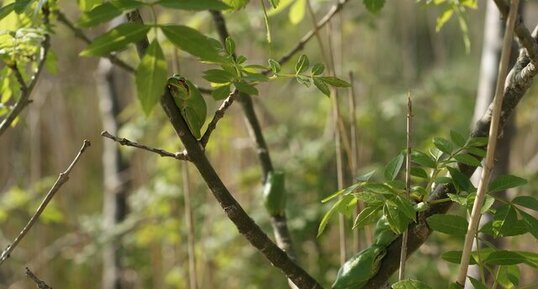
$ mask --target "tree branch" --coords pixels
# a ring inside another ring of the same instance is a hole
[[[287,62],[298,52],[304,49],[305,45],[312,37],[316,35],[316,31],[317,31],[324,27],[332,18],[334,16],[338,13],[349,0],[338,0],[336,4],[332,6],[328,13],[319,21],[315,27],[303,36],[293,49],[292,49],[278,60],[281,65]],[[271,72],[271,70],[267,70],[262,73],[267,74]]]
[[[27,267],[26,266],[26,271],[25,273],[27,277],[28,277],[34,281],[39,289],[52,289],[52,287],[48,286],[45,282],[41,280]]]
[[[198,170],[202,177],[230,220],[234,223],[240,233],[261,253],[275,266],[279,269],[300,288],[309,289],[322,289],[323,287],[312,277],[292,260],[269,238],[244,210],[228,190],[208,160],[201,145],[191,133],[176,104],[168,90],[166,90],[161,98],[161,104],[171,123],[178,136],[184,145],[191,160]],[[129,21],[137,23],[144,23],[137,9],[127,15]],[[145,50],[149,45],[147,38],[137,43],[139,56],[142,57]]]
[[[58,21],[59,21],[67,27],[73,32],[75,36],[83,41],[87,44],[89,44],[93,41],[86,35],[85,35],[83,31],[74,26],[74,25],[59,9],[56,13]],[[136,70],[131,66],[123,61],[112,54],[108,54],[110,55],[103,56],[111,61],[110,62],[127,71],[127,72],[134,73]]]
[[[172,153],[165,150],[159,148],[155,148],[144,145],[130,140],[125,138],[120,138],[111,134],[106,131],[101,132],[101,136],[108,138],[118,143],[123,146],[127,146],[134,147],[151,152],[159,155],[162,157],[166,157],[173,158],[178,160],[182,160],[189,161],[188,153],[184,152],[180,152]]]
[[[45,37],[41,45],[40,59],[38,63],[37,68],[32,76],[29,84],[27,85],[24,80],[21,74],[15,63],[11,68],[15,73],[15,75],[21,87],[21,95],[19,99],[16,103],[13,108],[2,121],[0,124],[0,136],[4,133],[26,106],[28,104],[31,102],[29,98],[34,88],[43,69],[50,46],[50,36],[47,32],[44,37]],[[42,9],[43,17],[43,21],[46,27],[49,25],[49,16],[50,12],[48,7],[49,6],[45,4]]]
[[[234,90],[222,103],[221,105],[215,113],[212,120],[210,122],[204,134],[200,140],[200,144],[204,147],[206,146],[212,133],[215,129],[218,122],[221,118],[223,118],[226,111],[232,104],[237,97],[239,93],[239,91],[238,90]]]
[[[538,55],[538,45],[536,39],[534,39],[530,32],[526,27],[523,21],[522,15],[519,15],[516,21],[515,25],[514,32],[517,36],[522,46],[526,49],[531,61],[535,61]],[[505,0],[494,0],[494,1],[498,8],[501,13],[503,20],[506,21],[508,17],[510,6]]]
[[[519,102],[532,84],[534,78],[538,72],[537,68],[531,61],[525,50],[520,50],[519,56],[514,66],[511,70],[505,83],[505,88],[499,126],[503,127]],[[435,214],[445,214],[451,206],[450,202],[434,204],[426,211],[418,215],[417,222],[410,225],[409,230],[408,249],[408,256],[422,245],[428,238],[431,233],[431,229],[427,225],[426,218]],[[387,248],[387,253],[382,262],[378,272],[365,286],[365,288],[381,288],[398,267],[401,242],[401,236]],[[492,113],[492,107],[491,104],[487,111],[475,125],[470,135],[472,137],[484,137],[488,135]],[[456,193],[454,186],[444,184],[436,187],[429,200],[430,201],[442,199],[447,197],[447,193]],[[476,167],[459,164],[460,171],[469,177],[474,173]],[[498,136],[502,136],[502,130],[500,130]]]
[[[39,206],[37,210],[34,214],[30,219],[26,225],[12,243],[4,250],[0,256],[0,265],[6,260],[7,260],[12,252],[36,222],[48,204],[52,199],[56,193],[61,187],[64,184],[69,180],[69,175],[71,171],[78,161],[82,154],[91,144],[88,140],[84,140],[83,144],[78,153],[73,160],[69,166],[64,172],[60,173],[56,181],[46,195],[42,202]]]

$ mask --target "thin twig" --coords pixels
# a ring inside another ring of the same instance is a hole
[[[281,65],[287,62],[298,52],[304,49],[306,43],[315,35],[317,31],[324,27],[332,18],[334,16],[338,13],[349,0],[338,0],[338,2],[334,5],[332,7],[326,15],[319,21],[315,27],[303,36],[293,49],[292,49],[278,60]],[[272,70],[267,70],[262,73],[265,74],[269,74]]]
[[[83,144],[78,153],[73,160],[69,166],[64,172],[60,173],[56,181],[46,195],[42,202],[39,206],[37,210],[34,214],[30,219],[26,225],[12,243],[4,250],[0,256],[0,265],[7,259],[18,244],[24,237],[31,228],[36,222],[48,204],[52,199],[57,191],[61,188],[61,186],[67,182],[69,178],[69,174],[78,161],[82,154],[91,144],[88,140],[84,140]]]
[[[512,0],[509,14],[508,15],[507,22],[503,44],[496,88],[489,134],[486,158],[482,172],[471,214],[464,245],[457,279],[457,283],[464,286],[466,280],[473,240],[481,216],[480,212],[490,178],[494,163],[494,157],[499,127],[499,121],[503,99],[504,85],[507,73],[511,50],[515,22],[517,15],[517,11],[519,0]]]
[[[200,144],[204,147],[206,146],[213,131],[214,131],[219,120],[223,118],[226,111],[232,104],[237,97],[239,93],[239,91],[238,90],[234,90],[222,103],[221,105],[215,113],[204,134],[200,140]]]
[[[188,168],[188,164],[184,163],[182,166],[183,184],[183,188],[185,208],[185,217],[188,231],[187,238],[188,264],[189,264],[188,273],[189,279],[190,289],[198,289],[197,275],[196,264],[196,256],[195,243],[196,245],[195,225],[193,220],[192,205],[190,183]]]
[[[130,140],[125,138],[120,138],[111,134],[106,131],[101,132],[101,136],[111,139],[123,146],[127,146],[134,147],[151,152],[155,153],[163,157],[168,157],[173,158],[179,160],[189,161],[190,160],[186,151],[173,153],[167,151],[159,148],[155,148],[144,145]]]
[[[25,82],[20,72],[16,66],[11,68],[15,73],[17,80],[21,86],[21,94],[19,99],[16,103],[13,108],[3,120],[0,124],[0,135],[2,135],[13,122],[26,106],[31,102],[29,98],[35,86],[44,67],[47,56],[50,46],[50,35],[46,33],[43,40],[41,44],[40,57],[37,67],[28,85]],[[46,27],[49,25],[49,16],[50,12],[47,4],[45,4],[42,9],[43,17],[43,21]]]
[[[406,167],[405,174],[406,196],[408,200],[410,195],[411,180],[410,176],[411,166],[411,152],[412,144],[411,140],[412,130],[412,105],[410,93],[408,93],[407,102],[407,122],[406,133],[407,137],[406,152]],[[400,281],[404,279],[405,273],[405,267],[407,256],[407,249],[408,231],[407,227],[402,236],[402,242],[400,258],[400,267],[398,279]]]
[[[75,36],[83,41],[87,44],[90,44],[92,41],[83,31],[75,26],[59,9],[56,13],[58,21],[59,21],[71,30],[75,35]],[[133,67],[123,61],[116,56],[112,54],[108,54],[103,57],[107,58],[114,64],[130,73],[134,73],[137,71]]]
[[[52,287],[48,286],[45,282],[41,280],[27,267],[26,268],[26,273],[25,271],[26,276],[33,280],[36,284],[39,289],[52,289]]]

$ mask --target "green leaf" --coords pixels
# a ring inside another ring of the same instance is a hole
[[[196,30],[186,26],[178,25],[167,25],[160,27],[165,36],[171,41],[173,45],[186,52],[194,56],[198,57],[203,61],[218,63],[224,63],[228,61],[219,53],[218,46],[219,45],[217,40],[210,38],[204,35]]]
[[[309,68],[309,62],[308,57],[304,54],[302,54],[299,58],[295,66],[296,75],[297,74],[299,74],[305,71]]]
[[[363,0],[363,2],[367,9],[369,11],[372,13],[378,13],[383,7],[385,3],[385,0]]]
[[[306,86],[306,87],[310,87],[311,86],[313,82],[313,78],[311,77],[299,74],[295,77],[300,84]]]
[[[411,171],[410,172],[411,176],[414,176],[419,178],[428,179],[429,177],[425,170],[421,168],[417,167],[411,167]]]
[[[240,91],[247,94],[252,95],[258,95],[258,90],[253,86],[243,81],[238,81],[240,82],[234,82],[234,86]]]
[[[420,151],[413,151],[411,157],[411,161],[414,163],[427,168],[436,168],[436,162],[434,158],[427,154]]]
[[[204,73],[203,78],[213,83],[228,83],[234,80],[234,75],[224,70],[218,69],[211,69],[203,72]]]
[[[449,251],[442,254],[441,257],[444,260],[451,263],[459,264],[461,260],[462,255],[462,251]],[[480,249],[480,260],[483,260],[488,257],[491,253],[495,251],[494,249],[490,248],[482,248],[484,249]],[[473,265],[477,264],[478,255],[479,255],[477,251],[473,251],[470,259],[468,264]]]
[[[320,75],[324,72],[325,68],[325,66],[324,65],[320,63],[317,63],[313,65],[311,71],[313,76],[314,75]]]
[[[345,81],[335,77],[325,76],[323,77],[318,77],[319,79],[328,84],[335,87],[350,87],[351,85],[351,84]]]
[[[268,62],[271,69],[274,74],[276,74],[280,72],[281,71],[281,67],[277,60],[272,59],[268,59]]]
[[[468,277],[469,279],[474,288],[475,289],[487,289],[487,287],[480,281],[476,279],[469,276]]]
[[[363,191],[368,191],[374,193],[383,195],[387,197],[391,197],[397,194],[390,187],[384,184],[374,183],[367,183],[362,186]]]
[[[227,98],[231,92],[230,87],[230,85],[224,85],[226,86],[221,86],[216,88],[212,91],[212,95],[215,100],[221,100]]]
[[[330,97],[330,90],[326,83],[320,80],[316,77],[314,77],[313,80],[315,86],[324,94],[329,97]]]
[[[235,43],[232,38],[228,36],[225,40],[225,48],[228,55],[230,55],[234,54],[235,50]]]
[[[94,26],[100,23],[111,20],[116,17],[122,14],[122,11],[109,2],[107,2],[95,7],[89,11],[82,14],[82,15],[76,24],[77,26],[86,28],[89,27]]]
[[[368,224],[374,223],[376,220],[378,212],[382,209],[382,205],[375,205],[371,206],[367,206],[359,213],[355,219],[353,226],[353,229],[357,228],[361,228]]]
[[[484,158],[485,157],[487,152],[483,149],[476,147],[468,147],[466,150],[467,152],[480,158]]]
[[[519,267],[516,265],[508,265],[506,266],[500,266],[498,275],[496,279],[499,284],[506,288],[513,288],[519,285],[520,273]]]
[[[139,100],[146,115],[149,115],[152,109],[159,101],[167,82],[167,66],[162,49],[157,41],[154,39],[147,49],[136,71],[136,84]]]
[[[504,230],[502,234],[504,237],[521,235],[526,233],[529,232],[529,229],[525,222],[521,220],[515,220],[512,225],[504,228],[502,229]],[[497,236],[494,232],[493,225],[493,221],[485,224],[480,230],[482,233],[491,235],[492,236]]]
[[[17,14],[19,14],[23,13],[30,4],[36,0],[16,0],[14,4],[15,4],[14,9]]]
[[[411,220],[415,221],[416,219],[416,212],[415,212],[413,204],[411,204],[409,200],[406,199],[401,196],[396,196],[392,201],[397,205],[401,213],[402,213],[408,218]]]
[[[295,25],[299,23],[303,20],[305,14],[306,0],[296,0],[292,6],[291,6],[289,14],[289,19],[291,23]]]
[[[394,180],[397,176],[403,164],[405,158],[403,154],[399,154],[387,164],[384,170],[384,176],[386,180]]]
[[[354,199],[353,195],[345,195],[334,204],[333,205],[327,212],[323,217],[318,228],[318,232],[317,237],[318,237],[322,234],[325,229],[327,224],[330,219],[335,213],[340,211],[345,207],[347,206],[350,201]]]
[[[502,251],[497,251],[493,252],[487,256],[484,261],[485,264],[496,265],[513,265],[522,263],[526,263],[527,260],[525,256],[521,255],[519,252],[515,252],[511,251],[501,250]]]
[[[453,149],[453,145],[447,140],[443,138],[439,137],[435,137],[433,141],[434,144],[436,148],[437,148],[442,152],[449,154],[451,154],[451,153]]]
[[[280,2],[280,0],[270,0],[270,2],[273,8],[276,9],[278,6]]]
[[[144,38],[150,29],[152,27],[136,23],[125,23],[116,27],[104,34],[98,37],[85,49],[79,54],[82,56],[100,56],[105,55],[113,51],[117,51],[123,49],[130,43],[136,42]]]
[[[427,222],[431,229],[440,232],[451,235],[458,236],[465,236],[467,232],[468,223],[466,219],[460,216],[445,214],[436,214],[427,218]]]
[[[244,7],[248,4],[250,0],[223,0],[223,2],[230,6],[235,10],[238,10]],[[197,0],[193,0],[195,1]]]
[[[490,193],[502,191],[527,184],[527,181],[524,179],[516,176],[510,175],[504,175],[496,178],[491,182],[488,188],[488,193]]]
[[[518,205],[531,209],[535,211],[538,211],[538,201],[536,198],[529,196],[518,196],[512,200],[512,204]]]
[[[525,259],[525,264],[526,264],[535,268],[538,268],[538,253],[533,252],[521,251],[517,251],[517,253]]]
[[[472,137],[468,142],[468,144],[469,146],[480,147],[486,146],[488,143],[488,138],[486,137]]]
[[[441,28],[450,20],[454,13],[454,9],[449,4],[442,13],[437,19],[436,24],[436,32],[440,31]]]
[[[169,8],[176,9],[196,11],[213,10],[224,10],[232,8],[228,5],[220,1],[214,0],[162,0],[157,2],[162,6]]]
[[[387,200],[383,207],[383,215],[386,216],[387,220],[392,231],[397,234],[401,234],[407,227],[410,222],[410,220],[402,214],[397,204],[392,201]]]
[[[0,8],[0,20],[4,18],[10,14],[14,9],[15,7],[15,3],[10,3]]]
[[[396,282],[397,283],[392,284],[392,288],[395,289],[431,289],[431,287],[421,281],[410,279],[406,279],[408,280],[404,280]]]
[[[367,172],[363,174],[362,174],[355,178],[356,181],[359,182],[364,182],[369,181],[371,177],[375,174],[376,170],[372,170]]]
[[[518,211],[518,212],[521,216],[523,218],[523,222],[524,222],[526,226],[528,231],[533,235],[535,239],[538,239],[538,220],[534,217],[531,215],[526,213],[526,212],[519,210]]]
[[[493,235],[496,239],[499,236],[505,236],[505,233],[511,228],[513,228],[517,221],[517,215],[515,209],[510,205],[503,205],[497,209],[495,214],[493,218],[492,225]]]
[[[454,158],[458,162],[467,165],[475,167],[477,167],[481,166],[481,162],[474,157],[468,154],[457,154],[459,155],[455,155]]]
[[[450,167],[446,167],[449,172],[452,178],[454,184],[458,190],[470,192],[475,190],[469,178],[458,170],[458,169]]]

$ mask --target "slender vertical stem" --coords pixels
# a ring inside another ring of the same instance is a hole
[[[354,84],[354,79],[352,71],[349,71],[349,79],[351,84],[351,88],[349,90],[349,112],[351,147],[350,166],[351,174],[350,174],[353,178],[357,176],[356,175],[358,168],[357,136],[356,117],[356,110]],[[353,236],[353,246],[354,252],[359,252],[361,247],[360,237],[359,230],[355,230]],[[354,216],[354,220],[356,217],[360,212],[363,208],[363,203],[359,200],[356,205]]]
[[[412,103],[411,98],[408,92],[407,103],[407,117],[406,134],[407,138],[406,149],[406,168],[405,175],[406,193],[406,197],[409,198],[410,193],[411,181],[410,177],[411,163],[411,153],[412,143],[411,139],[412,133]],[[407,257],[407,250],[408,232],[407,228],[403,233],[402,239],[402,243],[400,257],[400,267],[399,274],[398,278],[400,281],[404,279],[405,271],[405,265]]]
[[[503,99],[504,87],[510,55],[514,28],[519,0],[512,0],[508,17],[501,55],[501,60],[499,66],[499,70],[492,112],[492,118],[489,133],[487,150],[485,163],[482,172],[480,181],[478,186],[477,193],[473,206],[463,249],[457,281],[462,287],[465,284],[473,240],[480,218],[480,211],[486,194],[486,190],[490,177],[494,162],[494,157],[501,114],[501,107]]]
[[[183,163],[182,166],[183,188],[185,205],[185,217],[187,225],[188,231],[187,237],[188,241],[188,253],[189,275],[189,289],[197,289],[198,287],[196,265],[195,237],[195,227],[193,219],[192,206],[189,172],[188,171],[188,163]]]

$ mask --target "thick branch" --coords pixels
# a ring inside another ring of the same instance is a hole
[[[517,61],[508,76],[505,85],[505,89],[499,126],[503,127],[519,102],[530,87],[534,78],[538,72],[536,66],[531,62],[525,50],[521,50]],[[435,214],[443,214],[447,212],[451,205],[450,201],[433,205],[426,211],[420,214],[416,223],[409,226],[408,252],[408,256],[422,245],[427,239],[432,232],[426,223],[426,218]],[[387,253],[382,262],[380,269],[376,275],[366,284],[365,288],[381,288],[398,267],[401,242],[401,236],[387,248]],[[492,110],[492,105],[488,110],[476,124],[470,135],[472,137],[486,137],[488,134],[491,120]],[[447,193],[456,193],[454,187],[449,185],[438,185],[430,197],[430,201],[442,199],[447,197]],[[460,165],[460,170],[469,177],[474,173],[476,167]],[[502,129],[498,135],[502,136]]]
[[[22,76],[15,63],[12,69],[14,70],[16,78],[20,85],[21,94],[19,99],[16,103],[13,108],[2,121],[0,124],[0,136],[4,133],[26,106],[28,104],[31,102],[29,98],[35,86],[44,67],[50,45],[50,36],[47,32],[44,37],[45,37],[41,45],[42,46],[39,61],[36,70],[31,78],[30,83],[26,85]],[[45,25],[48,26],[49,24],[49,10],[48,5],[44,5],[42,9],[43,15],[43,20]]]
[[[205,155],[201,146],[190,132],[173,99],[169,92],[166,90],[160,102],[163,107],[179,137],[183,143],[192,161],[197,168],[202,177],[225,212],[228,217],[236,226],[241,234],[270,261],[273,265],[277,267],[300,288],[323,288],[311,276],[289,258],[284,251],[279,248],[261,229],[250,217],[233,197],[217,174]]]
[[[69,166],[64,172],[60,173],[56,181],[51,188],[34,214],[30,219],[26,225],[12,243],[4,250],[0,256],[0,265],[7,259],[18,244],[25,236],[31,228],[37,221],[39,217],[45,209],[48,204],[52,199],[61,186],[67,182],[69,178],[69,174],[78,161],[85,149],[90,146],[90,141],[84,140],[83,144],[78,153],[73,160]]]
[[[188,154],[185,152],[180,152],[172,153],[165,150],[159,148],[155,148],[144,145],[130,140],[125,138],[120,138],[111,134],[106,131],[101,132],[101,136],[108,138],[118,143],[123,146],[129,146],[134,147],[151,152],[155,153],[163,157],[168,157],[173,158],[179,160],[189,160]]]
[[[284,251],[279,248],[261,229],[250,217],[230,193],[206,157],[202,146],[191,133],[176,104],[168,90],[167,89],[161,99],[161,104],[175,130],[185,147],[191,160],[194,164],[204,180],[230,220],[235,224],[241,234],[275,266],[279,269],[300,288],[311,289],[323,288],[318,282],[309,275],[306,271],[291,260]],[[137,23],[144,23],[138,11],[138,9],[126,15],[129,21]],[[142,57],[146,49],[149,45],[147,38],[137,43],[139,56]]]
[[[74,25],[59,9],[56,13],[58,21],[59,21],[71,30],[75,35],[75,36],[83,41],[87,44],[89,44],[92,42],[90,38],[86,35],[85,35],[83,31],[74,26]],[[112,54],[107,54],[109,55],[103,56],[111,61],[110,62],[127,71],[133,74],[136,70],[132,67],[123,61]]]
[[[529,56],[532,61],[535,61],[538,54],[538,45],[536,39],[534,39],[530,32],[526,27],[523,21],[522,14],[516,20],[514,31],[518,38],[522,46],[526,49]],[[510,9],[510,5],[504,0],[494,0],[504,20],[506,21]]]

